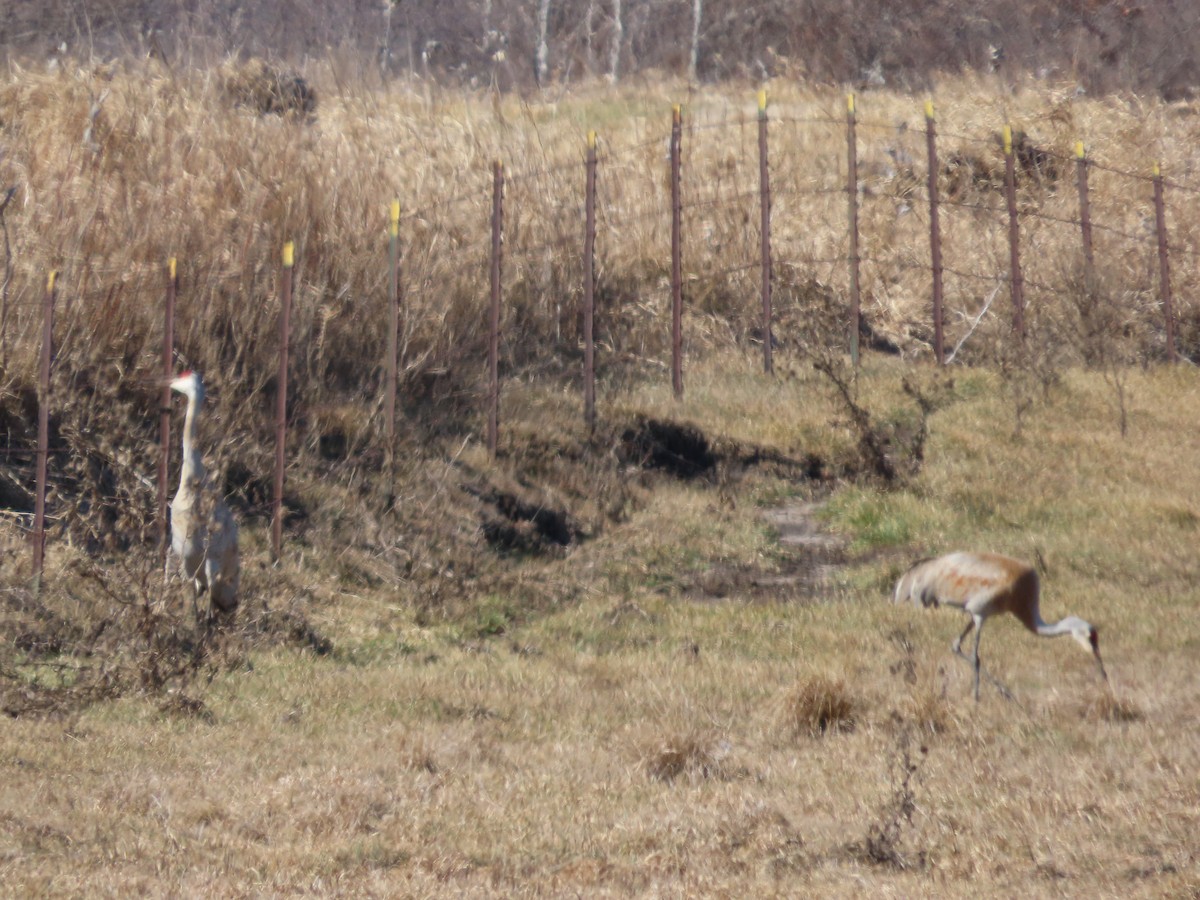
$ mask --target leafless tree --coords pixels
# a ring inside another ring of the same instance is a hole
[[[535,78],[538,86],[545,86],[548,74],[548,60],[549,56],[548,41],[548,29],[550,0],[538,0],[537,21],[538,37],[535,58]]]
[[[623,38],[622,5],[622,0],[613,0],[613,33],[610,51],[610,61],[608,77],[611,82],[615,84],[618,80],[621,49]]]
[[[693,19],[692,24],[691,47],[689,59],[688,76],[690,81],[695,82],[697,78],[701,24],[703,12],[703,0],[693,0]]]

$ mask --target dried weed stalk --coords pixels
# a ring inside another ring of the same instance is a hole
[[[923,849],[909,849],[905,847],[905,833],[914,823],[914,816],[917,811],[916,789],[920,780],[919,771],[928,754],[928,747],[915,741],[911,724],[900,721],[898,716],[893,716],[899,727],[896,732],[896,740],[889,762],[892,784],[892,793],[879,810],[876,820],[869,826],[865,839],[849,848],[854,855],[872,863],[900,869],[923,869],[927,863],[927,851]]]
[[[904,377],[901,389],[915,404],[915,411],[897,410],[885,419],[872,414],[857,398],[856,373],[845,360],[831,353],[823,353],[814,358],[813,365],[832,385],[857,439],[858,461],[855,470],[891,486],[902,484],[916,475],[923,464],[929,417],[953,400],[953,379],[940,372],[928,377],[916,372]]]

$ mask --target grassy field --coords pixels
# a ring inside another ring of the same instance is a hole
[[[1005,383],[987,371],[959,371],[950,404],[932,416],[924,470],[903,488],[804,481],[746,466],[725,477],[683,481],[664,474],[639,475],[639,503],[627,520],[564,554],[521,563],[538,605],[527,609],[520,581],[487,593],[472,614],[430,624],[388,584],[351,586],[331,579],[328,559],[290,556],[285,580],[314,586],[310,615],[336,649],[325,657],[288,648],[251,650],[199,691],[199,708],[135,695],[65,715],[11,719],[0,742],[4,778],[0,854],[4,891],[14,895],[202,894],[481,895],[981,895],[1185,896],[1200,890],[1196,651],[1200,491],[1193,482],[1200,449],[1188,424],[1200,416],[1200,390],[1191,368],[1128,373],[1128,437],[1121,438],[1111,388],[1092,372],[1070,371],[1026,415],[1019,436]],[[971,701],[969,670],[948,652],[959,614],[892,607],[888,589],[912,557],[959,548],[988,548],[1042,561],[1046,618],[1076,613],[1098,624],[1111,682],[1107,689],[1073,642],[1036,639],[1012,620],[990,623],[982,645],[986,665],[1014,691],[1015,703],[986,687],[980,704]],[[696,425],[714,440],[841,458],[854,443],[826,386],[810,373],[763,381],[752,358],[732,354],[694,372],[687,400],[676,404],[663,384],[640,384],[619,396],[613,417],[642,413]],[[841,550],[780,546],[763,510],[818,499],[821,525]],[[551,443],[572,430],[563,396],[533,386],[511,397],[513,420],[536,411]],[[901,406],[899,363],[870,361],[859,382],[860,402],[880,416]],[[463,461],[487,469],[475,447]]]
[[[18,187],[7,210],[0,408],[0,547],[0,893],[16,896],[834,895],[1181,896],[1200,893],[1197,650],[1200,386],[1193,363],[1164,366],[1156,261],[1147,229],[1149,155],[1183,183],[1193,174],[1194,110],[1131,97],[1089,98],[1068,85],[947,78],[936,95],[945,148],[996,160],[993,132],[1008,120],[1065,159],[1081,137],[1096,156],[1097,279],[1081,284],[1071,187],[1022,181],[1031,338],[1014,342],[1004,293],[1008,251],[993,178],[971,180],[947,221],[949,344],[964,347],[945,375],[931,368],[920,172],[895,163],[920,149],[921,99],[876,91],[861,100],[865,317],[901,354],[867,352],[856,376],[845,361],[844,94],[836,88],[773,83],[778,373],[762,376],[757,324],[754,90],[660,84],[523,99],[379,82],[331,61],[307,75],[321,98],[314,118],[265,116],[237,101],[235,72],[178,72],[148,61],[11,71],[0,85],[0,186]],[[211,389],[203,440],[241,521],[244,598],[234,625],[213,635],[195,627],[179,580],[164,586],[153,542],[162,264],[182,259],[177,364],[202,369]],[[1099,626],[1109,684],[1073,642],[1037,639],[1012,620],[987,625],[982,656],[1016,700],[987,687],[974,704],[969,669],[949,653],[962,616],[889,604],[893,582],[915,558],[957,549],[1005,551],[1038,564],[1048,621],[1072,612]],[[27,543],[38,307],[47,269],[60,269],[48,566],[41,596],[29,587]],[[589,436],[580,418],[577,316],[583,136],[601,128],[599,427]],[[489,166],[497,156],[509,167],[502,433],[496,461],[480,446]],[[665,138],[670,102],[686,99],[686,394],[672,398],[668,371]],[[269,546],[278,246],[290,237],[298,246],[284,556],[273,566]],[[381,410],[386,208],[394,194],[404,199],[403,433],[394,480],[385,484]],[[1197,194],[1171,185],[1170,223],[1183,352],[1197,347]]]

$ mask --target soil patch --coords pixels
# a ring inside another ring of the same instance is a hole
[[[494,488],[479,495],[479,499],[485,503],[487,511],[484,515],[482,524],[483,534],[489,545],[498,550],[531,553],[543,553],[555,548],[567,548],[582,538],[582,531],[571,519],[565,510],[523,500],[515,495]]]
[[[698,428],[685,424],[640,417],[621,434],[618,453],[623,462],[645,469],[658,469],[681,479],[689,480],[711,472],[719,461],[706,437]]]
[[[684,588],[684,595],[698,601],[741,600],[751,602],[815,602],[827,598],[834,589],[833,574],[845,561],[845,540],[822,530],[816,516],[820,503],[797,501],[762,512],[762,517],[776,529],[779,544],[789,551],[777,567],[770,569],[754,566],[716,566],[697,576]]]

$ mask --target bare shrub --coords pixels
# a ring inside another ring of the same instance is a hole
[[[1083,266],[1067,272],[1065,276],[1067,308],[1072,317],[1080,356],[1087,366],[1099,372],[1112,393],[1114,409],[1120,433],[1125,438],[1128,428],[1128,406],[1127,381],[1130,367],[1147,358],[1154,341],[1150,332],[1146,304],[1138,291],[1119,287],[1123,281],[1113,272],[1090,270]]]
[[[0,654],[0,705],[9,716],[68,711],[131,692],[157,693],[184,689],[214,663],[212,633],[180,614],[169,614],[161,596],[161,572],[147,556],[134,556],[109,569],[85,559],[74,565],[69,578],[56,579],[53,586],[39,593],[17,591],[10,593],[3,614],[5,628],[22,636]]]
[[[953,380],[942,372],[929,376],[914,372],[903,379],[902,390],[915,403],[916,410],[897,409],[885,417],[873,414],[857,400],[854,372],[845,361],[831,354],[821,354],[814,360],[813,365],[831,384],[847,415],[847,419],[857,437],[858,460],[855,470],[890,485],[902,484],[916,475],[923,464],[929,416],[953,400]]]
[[[904,629],[896,629],[889,636],[889,640],[900,652],[900,658],[889,665],[889,673],[904,682],[905,689],[897,710],[900,720],[927,734],[943,733],[950,729],[956,721],[954,707],[948,703],[944,683],[940,685],[919,676],[916,645],[912,638],[912,629],[910,625]]]
[[[235,103],[263,115],[273,114],[306,117],[315,112],[317,101],[315,90],[298,74],[284,72],[262,59],[254,58],[247,61],[227,63],[222,72],[223,87],[228,97]]]
[[[879,809],[876,820],[870,824],[865,839],[848,847],[852,854],[871,863],[902,869],[924,868],[927,862],[927,852],[923,849],[908,849],[905,845],[905,833],[914,823],[914,816],[917,810],[916,789],[919,782],[919,771],[928,754],[928,747],[918,743],[914,754],[912,727],[902,723],[896,732],[896,741],[888,762],[891,774],[892,792]]]

